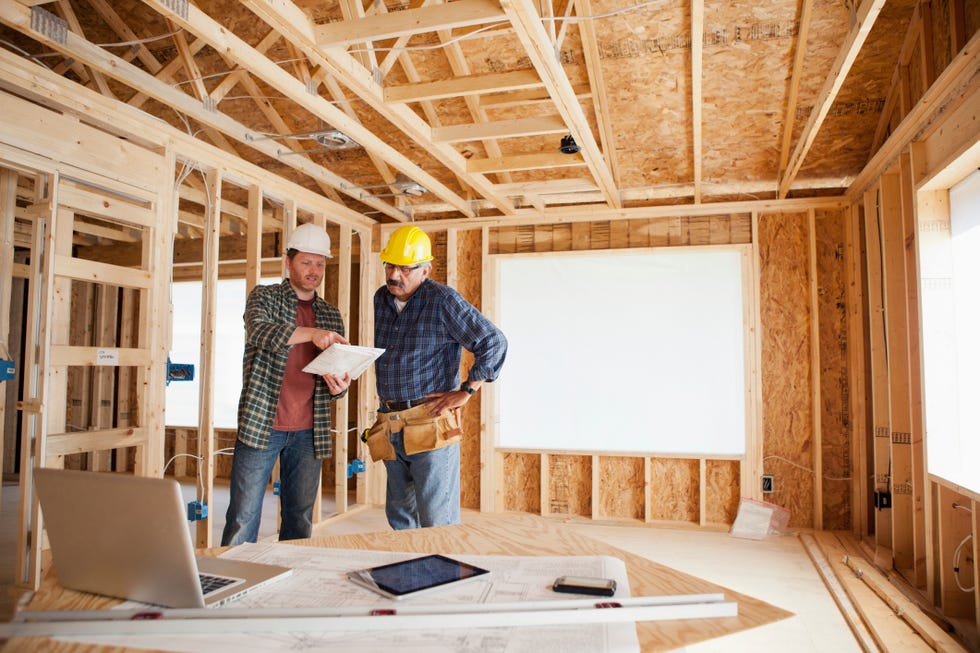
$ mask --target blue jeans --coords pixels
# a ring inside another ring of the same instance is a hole
[[[307,538],[311,536],[313,508],[321,477],[322,463],[314,454],[312,429],[288,432],[271,430],[267,449],[257,449],[236,440],[231,476],[230,499],[221,545],[226,546],[257,541],[264,496],[276,459],[280,459],[280,540]]]
[[[404,448],[403,432],[391,433],[391,440],[397,459],[384,461],[387,472],[386,516],[390,526],[396,530],[458,524],[460,516],[459,443],[428,451],[407,455]]]

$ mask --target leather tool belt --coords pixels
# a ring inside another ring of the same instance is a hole
[[[403,432],[404,448],[408,455],[436,449],[460,442],[462,433],[459,409],[448,409],[437,415],[430,415],[425,403],[402,411],[378,414],[376,422],[362,435],[362,440],[367,443],[372,460],[394,460],[396,456],[390,438],[391,433]]]

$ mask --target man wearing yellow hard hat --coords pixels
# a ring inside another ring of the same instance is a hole
[[[455,290],[431,279],[431,243],[427,234],[416,226],[404,226],[393,232],[381,253],[387,283],[374,294],[375,346],[386,350],[376,363],[377,388],[380,400],[378,420],[366,436],[373,460],[385,460],[387,475],[386,518],[393,529],[404,529],[454,524],[460,521],[459,443],[462,436],[458,411],[483,384],[497,379],[507,353],[507,340],[501,331]],[[461,353],[464,348],[472,353],[475,360],[460,384]]]

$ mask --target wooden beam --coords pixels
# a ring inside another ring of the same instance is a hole
[[[359,65],[355,59],[339,48],[321,49],[314,40],[314,28],[309,18],[294,4],[267,0],[242,0],[242,4],[294,43],[314,63],[340,80],[372,108],[426,149],[454,174],[465,177],[469,186],[482,195],[504,214],[511,214],[514,210],[513,204],[496,192],[489,180],[479,175],[467,173],[465,158],[451,146],[431,142],[431,127],[425,123],[407,106],[386,104],[371,72]],[[413,171],[395,164],[395,167],[430,190],[437,188],[428,184],[429,175],[419,176],[420,170]],[[449,203],[467,217],[475,216],[468,201],[460,199]],[[357,140],[356,133],[349,134]]]
[[[619,174],[616,153],[616,135],[611,123],[611,111],[606,91],[607,85],[604,74],[595,27],[595,22],[591,17],[592,11],[591,0],[568,1],[567,11],[571,11],[573,7],[583,20],[577,20],[589,83],[588,93],[591,97],[601,146],[612,175],[618,186]],[[580,87],[572,86],[577,99],[583,99]],[[563,30],[570,21],[563,21],[562,26]]]
[[[874,23],[885,4],[885,0],[863,0],[857,11],[853,26],[843,41],[838,55],[827,77],[814,105],[807,123],[804,127],[784,174],[780,177],[778,187],[778,197],[784,198],[803,164],[805,158],[816,137],[821,126],[836,98]]]
[[[593,135],[589,123],[561,66],[554,56],[554,51],[540,20],[530,0],[502,0],[501,5],[511,22],[519,39],[525,44],[529,57],[549,92],[560,114],[568,126],[571,134],[581,148],[582,155],[607,203],[611,206],[617,208],[622,206],[611,172]]]
[[[514,138],[563,133],[567,132],[567,128],[563,120],[557,117],[538,117],[465,124],[436,128],[432,132],[433,141],[441,143],[453,143],[491,139]]]
[[[214,390],[218,376],[216,372],[216,336],[219,247],[220,243],[220,203],[218,199],[222,197],[222,176],[220,170],[210,169],[205,172],[206,191],[211,200],[208,208],[203,252],[199,362],[198,425],[197,455],[202,485],[198,499],[208,505],[213,505],[214,451]],[[210,517],[197,521],[195,541],[198,547],[207,548],[212,546],[212,523]]]
[[[84,31],[68,0],[56,0],[55,5],[66,21],[71,31],[77,34],[84,39]],[[100,71],[94,69],[91,71],[92,77],[101,93],[105,96],[115,99],[116,97],[109,87],[105,78]]]
[[[60,44],[31,29],[30,10],[16,3],[0,3],[0,21],[17,30],[29,35],[50,47],[105,73],[204,124],[214,128],[266,155],[315,179],[322,179],[337,189],[350,188],[352,183],[327,169],[301,157],[279,157],[279,147],[269,141],[256,141],[252,129],[217,111],[207,111],[200,102],[125,61],[86,41],[73,33],[68,34],[65,44]],[[368,198],[359,201],[386,214],[397,212],[389,203]],[[334,215],[361,222],[367,219],[339,203]],[[137,135],[149,128],[132,127],[131,132]],[[13,54],[3,50],[0,54],[15,58]],[[358,193],[347,191],[348,195],[358,199]],[[160,122],[153,129],[170,126]],[[21,60],[17,65],[26,65]]]
[[[701,202],[702,153],[702,88],[703,66],[704,12],[704,0],[691,0],[691,48],[692,130],[692,161],[694,192],[694,204]]]
[[[809,29],[811,20],[813,0],[803,0],[800,13],[799,26],[795,41],[794,58],[783,126],[777,179],[782,178],[787,166],[794,124],[794,118],[797,108],[801,80]]]
[[[302,83],[193,5],[188,5],[188,14],[186,18],[171,8],[162,0],[142,0],[147,4],[184,28],[203,38],[226,58],[247,69],[314,115],[341,130],[367,149],[373,150],[384,156],[392,166],[420,183],[432,193],[457,206],[460,211],[467,215],[471,214],[467,201],[424,170],[408,157],[320,96],[309,94]],[[358,185],[347,182],[337,183],[339,177],[332,174],[331,184],[365,204],[370,204],[371,197],[358,191],[351,191]],[[301,48],[309,57],[310,51]],[[279,160],[286,160],[274,155]]]
[[[542,88],[544,84],[535,70],[517,70],[509,72],[473,75],[435,81],[384,87],[384,101],[391,103],[403,103],[459,97]]]
[[[506,20],[499,4],[493,0],[458,0],[451,3],[422,7],[367,17],[357,20],[347,20],[316,26],[314,30],[315,41],[318,46],[326,48],[360,42],[387,39],[444,29],[481,25]]]
[[[807,213],[808,227],[808,252],[809,264],[808,268],[810,319],[810,372],[811,394],[810,398],[811,414],[813,469],[814,467],[813,526],[817,531],[823,529],[823,452],[822,419],[820,337],[818,264],[816,224],[815,210],[811,208]]]
[[[473,172],[484,173],[566,167],[578,167],[587,165],[581,154],[544,153],[510,156],[494,159],[468,160],[467,169]]]
[[[485,109],[494,109],[516,107],[526,107],[530,105],[543,103],[552,104],[551,98],[546,89],[531,89],[520,91],[511,91],[479,96],[479,102],[481,107]],[[582,100],[592,97],[592,91],[589,85],[573,85],[573,90],[577,99]],[[593,73],[589,73],[590,79]]]
[[[850,185],[846,195],[855,200],[890,167],[895,163],[900,154],[912,141],[928,138],[935,129],[939,117],[944,118],[951,108],[959,104],[963,98],[972,98],[976,101],[975,83],[970,81],[975,78],[975,71],[980,68],[980,31],[978,31],[942,72],[933,85],[928,88],[912,110],[901,122]],[[965,144],[968,139],[962,139],[960,144]]]

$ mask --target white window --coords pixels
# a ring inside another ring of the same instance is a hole
[[[220,428],[237,428],[237,407],[242,385],[242,358],[244,350],[245,279],[218,280],[215,333],[214,407],[214,426]],[[201,371],[200,362],[202,282],[180,282],[172,284],[173,330],[170,358],[173,363],[188,363],[194,365],[194,381],[171,381],[166,388],[166,425],[171,426],[197,427]],[[262,284],[275,283],[277,279],[266,279]]]
[[[980,475],[976,472],[980,459],[980,321],[980,171],[975,172],[949,190],[949,208],[950,222],[947,269],[952,280],[939,289],[951,295],[948,301],[935,306],[941,310],[929,312],[928,293],[937,294],[923,278],[923,323],[927,326],[932,319],[933,343],[940,341],[930,348],[930,330],[926,328],[925,339],[927,463],[929,472],[973,491],[980,491]]]

